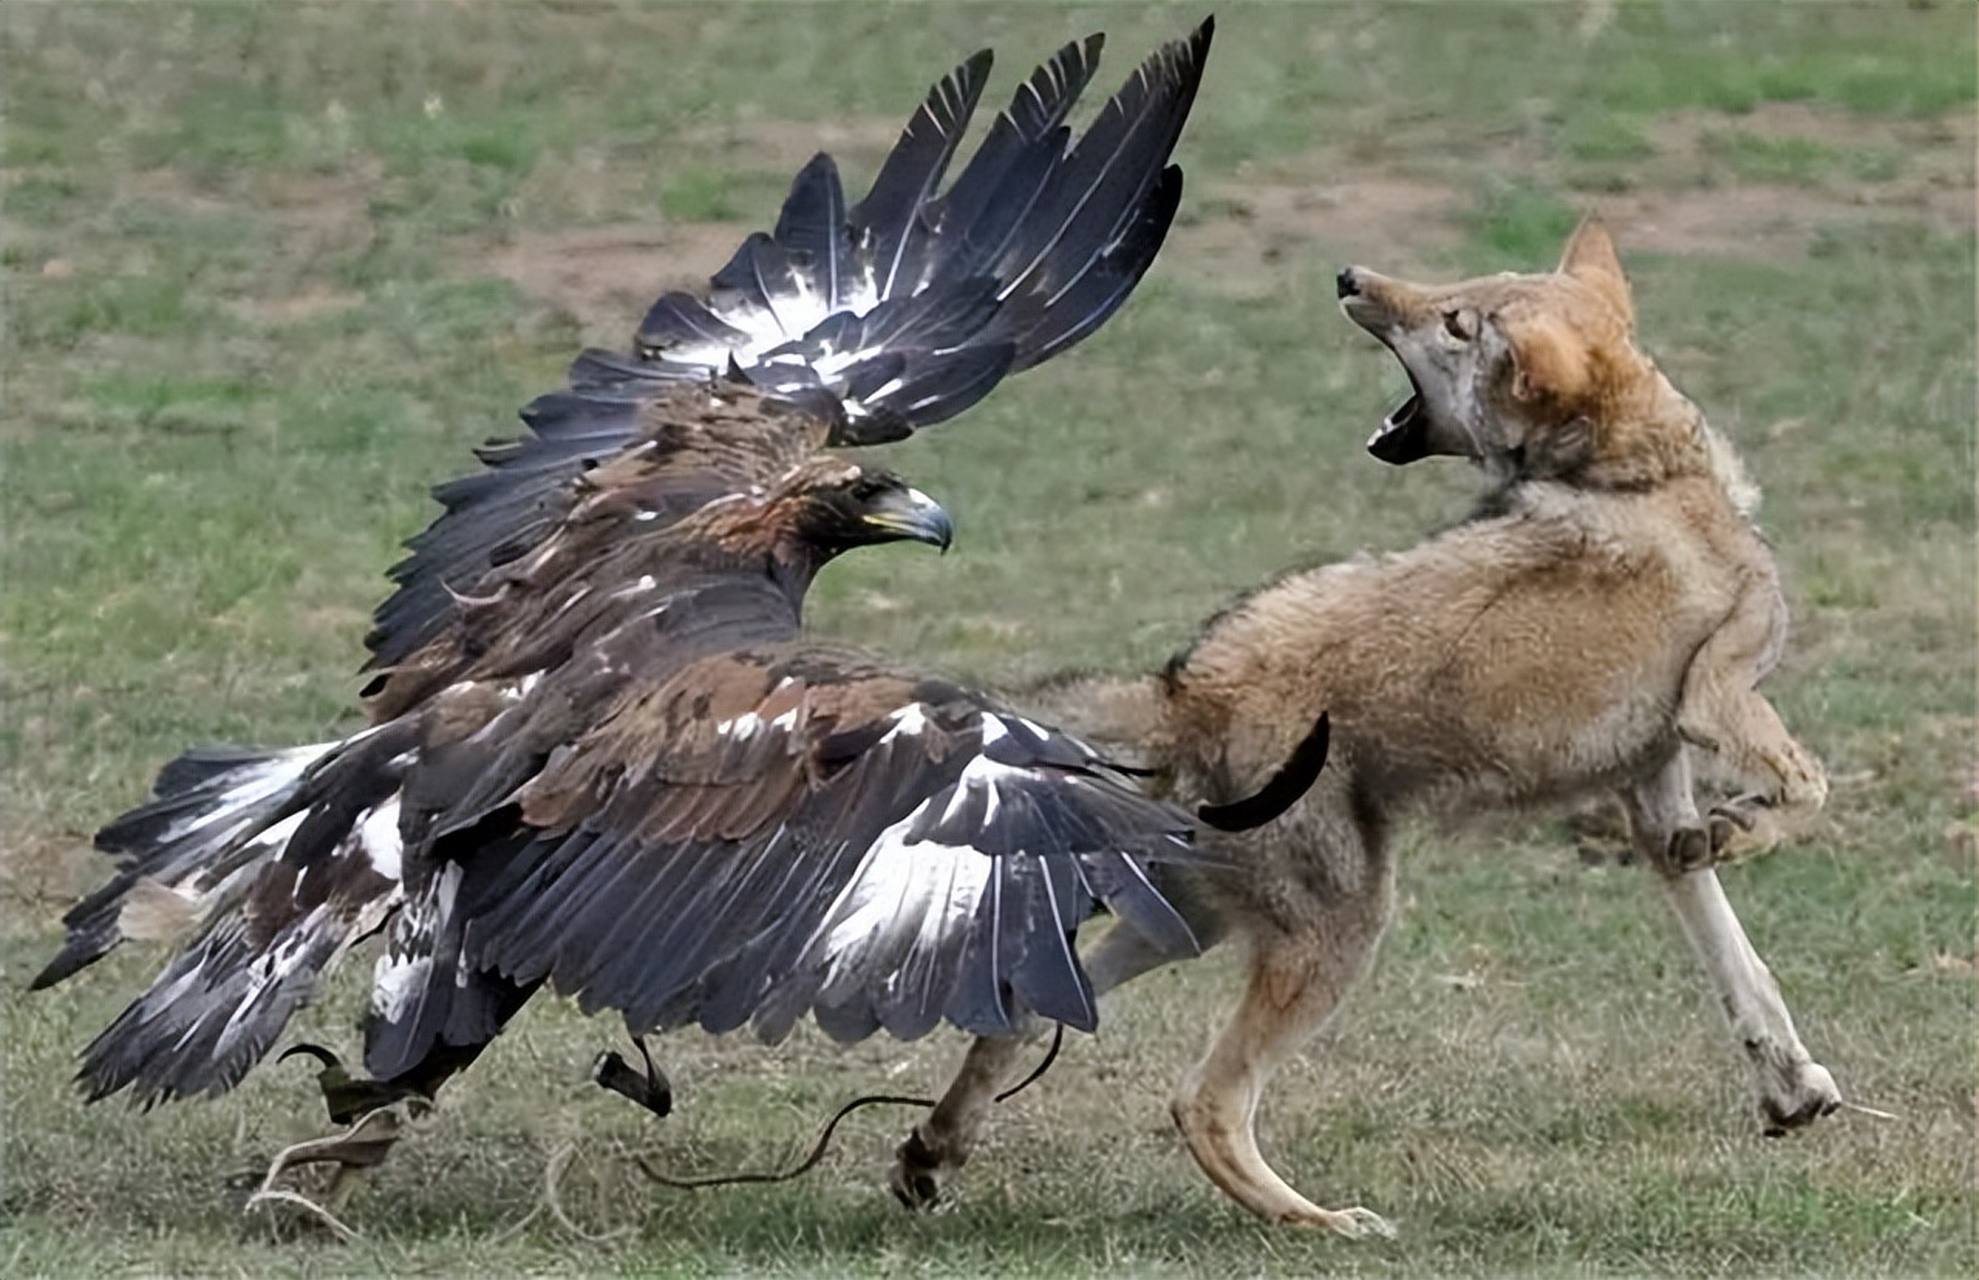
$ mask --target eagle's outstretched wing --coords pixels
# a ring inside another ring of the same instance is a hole
[[[773,233],[749,236],[701,299],[681,292],[662,297],[646,314],[630,354],[587,351],[572,365],[567,389],[538,398],[522,414],[530,434],[480,450],[486,469],[435,489],[445,512],[408,544],[413,553],[391,571],[397,590],[376,612],[367,670],[390,671],[446,628],[456,596],[476,596],[484,575],[534,546],[557,523],[556,497],[573,476],[641,442],[643,409],[669,386],[734,377],[784,397],[828,396],[843,407],[827,443],[850,446],[898,438],[966,410],[1007,374],[1046,360],[1092,332],[1121,305],[1153,261],[1180,202],[1181,172],[1168,161],[1196,94],[1213,27],[1207,21],[1189,37],[1160,49],[1138,68],[1076,141],[1064,120],[1097,68],[1100,37],[1069,45],[1032,74],[951,185],[941,186],[985,85],[991,58],[980,53],[933,86],[862,201],[848,207],[834,162],[820,154],[797,175]]]
[[[430,856],[413,860],[390,956],[381,963],[366,1064],[383,1078],[408,1070],[445,1043],[463,967],[526,988],[546,979],[590,1010],[617,1008],[636,1031],[696,1023],[716,1034],[749,1024],[776,1041],[807,1011],[834,1037],[919,1036],[943,1020],[978,1034],[1008,1033],[1027,1012],[1090,1030],[1097,1022],[1091,985],[1071,945],[1075,930],[1103,904],[1161,953],[1183,959],[1200,945],[1149,875],[1155,863],[1204,862],[1187,815],[1143,795],[1088,747],[956,685],[899,674],[862,657],[797,640],[709,655],[662,679],[632,681],[583,729],[537,755],[538,767],[439,817]],[[505,735],[489,735],[485,762],[468,751],[448,767],[485,776],[509,762]],[[565,697],[552,674],[530,696],[557,704]]]
[[[589,472],[557,527],[483,599],[463,605],[414,704],[343,742],[267,757],[198,753],[167,769],[157,799],[104,832],[125,861],[116,880],[69,915],[70,940],[36,985],[62,979],[129,936],[147,904],[166,899],[193,936],[158,981],[85,1050],[81,1078],[93,1098],[129,1087],[145,1102],[228,1088],[262,1057],[339,952],[389,920],[389,946],[377,969],[366,1059],[382,1080],[429,1081],[469,1060],[545,980],[639,1026],[755,1027],[773,1039],[809,1012],[836,1036],[919,1035],[943,1019],[976,1032],[1008,1031],[1027,1012],[1092,1027],[1092,988],[1071,946],[1073,932],[1102,905],[1164,955],[1193,955],[1198,942],[1156,884],[1161,865],[1204,861],[1187,814],[1148,797],[1087,747],[968,690],[808,638],[801,608],[814,574],[844,549],[907,537],[945,544],[950,530],[938,507],[895,477],[825,453],[806,457],[772,482],[666,520],[645,518],[672,492],[671,453],[656,449]],[[754,441],[826,431],[832,422],[747,388],[682,387],[660,402],[661,422],[733,416],[714,464],[749,472]]]

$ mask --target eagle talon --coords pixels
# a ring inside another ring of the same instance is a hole
[[[672,1093],[669,1079],[653,1060],[642,1036],[632,1036],[633,1041],[645,1064],[644,1072],[632,1066],[617,1052],[609,1050],[600,1053],[594,1061],[591,1076],[597,1084],[638,1104],[662,1119],[671,1113]]]

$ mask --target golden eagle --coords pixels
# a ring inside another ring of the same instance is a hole
[[[1161,954],[1190,955],[1198,942],[1157,886],[1162,865],[1199,860],[1188,815],[1144,796],[1092,749],[972,691],[806,635],[800,611],[814,574],[843,550],[905,538],[947,545],[948,520],[925,495],[824,449],[894,439],[965,410],[1003,377],[1065,350],[1116,311],[1153,260],[1177,207],[1182,175],[1167,162],[1194,97],[1211,35],[1209,23],[1143,63],[1076,140],[1064,120],[1095,69],[1100,38],[1068,46],[1030,77],[952,184],[942,180],[986,81],[987,52],[934,85],[862,201],[848,207],[829,156],[798,174],[773,233],[750,236],[702,298],[669,294],[650,309],[631,354],[584,353],[566,387],[525,409],[526,438],[483,448],[484,470],[435,490],[446,511],[415,540],[370,636],[369,727],[341,741],[276,752],[193,750],[164,768],[153,799],[98,834],[118,874],[67,915],[68,942],[34,984],[59,982],[130,936],[192,935],[156,982],[86,1049],[79,1079],[92,1099],[128,1088],[143,1103],[228,1089],[261,1059],[339,953],[384,929],[366,1035],[366,1065],[384,1089],[428,1093],[478,1052],[542,982],[624,1016],[634,1032],[694,1023],[719,1033],[750,1023],[772,1041],[809,1013],[834,1037],[919,1036],[944,1019],[973,1033],[1007,1033],[1030,1014],[1089,1029],[1096,1012],[1071,936],[1101,904]]]

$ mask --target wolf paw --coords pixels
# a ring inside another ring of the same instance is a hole
[[[1755,793],[1748,793],[1712,806],[1708,818],[1710,860],[1718,862],[1735,861],[1768,851],[1779,843],[1783,835],[1776,814],[1776,805],[1771,798]]]
[[[941,1174],[948,1162],[937,1152],[930,1148],[916,1127],[896,1150],[894,1163],[889,1172],[889,1185],[896,1199],[907,1209],[914,1212],[931,1212],[942,1203]]]
[[[1394,1239],[1397,1235],[1396,1227],[1374,1212],[1359,1205],[1335,1210],[1317,1210],[1317,1217],[1295,1219],[1303,1224],[1323,1227],[1349,1239],[1362,1239],[1372,1237]]]
[[[1775,1137],[1808,1124],[1839,1109],[1843,1103],[1841,1093],[1830,1072],[1817,1063],[1805,1062],[1787,1079],[1776,1082],[1777,1087],[1764,1090],[1760,1099],[1760,1109],[1764,1118],[1766,1136]]]

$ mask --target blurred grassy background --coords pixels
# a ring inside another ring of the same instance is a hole
[[[426,494],[588,342],[621,345],[650,297],[716,269],[812,150],[831,149],[859,187],[932,77],[984,44],[1002,55],[992,100],[1066,38],[1108,31],[1106,86],[1201,12],[1175,6],[469,4],[8,4],[4,22],[4,393],[0,1010],[6,1084],[0,1262],[8,1273],[1310,1273],[1970,1274],[1974,1268],[1974,11],[1964,3],[1496,3],[1228,5],[1181,159],[1190,174],[1182,224],[1142,292],[1100,336],[890,457],[958,516],[961,542],[945,559],[896,550],[851,557],[820,584],[817,626],[968,678],[1013,686],[1070,666],[1127,672],[1159,662],[1234,592],[1286,567],[1409,542],[1462,513],[1472,481],[1459,464],[1383,469],[1358,444],[1404,387],[1393,361],[1336,317],[1331,275],[1349,260],[1417,276],[1547,266],[1582,208],[1605,211],[1635,279],[1646,345],[1748,455],[1794,598],[1798,634],[1771,692],[1837,780],[1820,838],[1727,877],[1813,1048],[1854,1096],[1902,1118],[1845,1116],[1778,1144],[1758,1138],[1737,1053],[1645,875],[1580,859],[1564,826],[1539,820],[1403,837],[1403,905],[1374,978],[1267,1098],[1261,1127],[1274,1162],[1318,1201],[1362,1201],[1400,1222],[1399,1243],[1356,1246],[1254,1225],[1203,1182],[1168,1131],[1164,1100],[1235,988],[1229,956],[1137,983],[1034,1091],[1007,1107],[946,1216],[909,1220],[883,1192],[884,1162],[908,1115],[859,1116],[824,1170],[789,1186],[687,1195],[645,1185],[625,1152],[716,1171],[767,1164],[854,1092],[937,1088],[958,1044],[664,1042],[682,1112],[653,1127],[585,1082],[586,1064],[617,1030],[545,999],[456,1087],[351,1214],[365,1238],[343,1247],[241,1221],[224,1179],[318,1126],[307,1072],[271,1069],[222,1102],[137,1117],[72,1097],[69,1059],[157,963],[132,949],[57,992],[25,996],[66,902],[100,875],[86,839],[190,741],[313,741],[350,727],[359,643],[397,544],[431,516]],[[301,1029],[347,1047],[360,983],[350,972]],[[546,1163],[574,1143],[561,1199],[592,1242],[536,1214]]]

